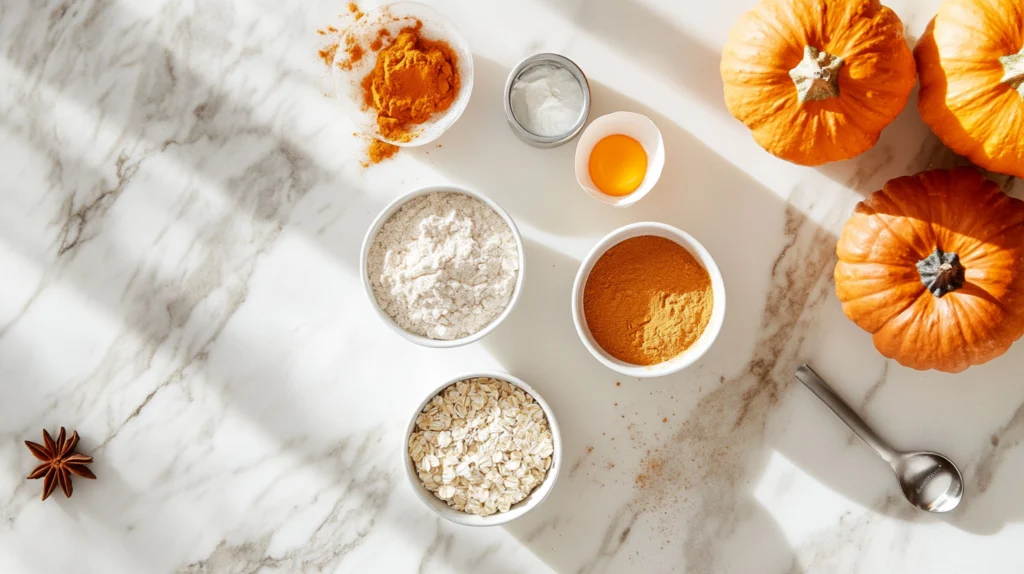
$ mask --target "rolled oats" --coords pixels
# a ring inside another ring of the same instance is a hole
[[[551,466],[554,447],[550,428],[542,408],[528,393],[508,382],[492,378],[476,378],[457,382],[447,387],[429,401],[417,417],[409,442],[409,453],[422,484],[437,497],[457,510],[484,516],[507,511],[542,483]]]

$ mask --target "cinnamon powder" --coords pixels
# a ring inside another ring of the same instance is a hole
[[[700,336],[708,324],[713,306],[713,296],[709,273],[686,249],[669,239],[653,236],[641,236],[628,239],[612,247],[596,263],[585,285],[583,304],[587,325],[596,342],[614,358],[636,365],[653,365],[669,360],[691,346]]]
[[[328,44],[319,50],[318,51],[318,55],[325,65],[332,66],[336,56],[337,49],[339,48],[339,43],[333,42]],[[325,35],[327,33],[322,30],[317,30],[321,35]]]

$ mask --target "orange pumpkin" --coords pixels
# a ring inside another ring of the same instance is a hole
[[[835,269],[836,291],[846,316],[872,335],[875,346],[882,354],[912,368],[958,372],[1001,355],[1024,333],[1024,201],[1009,197],[972,167],[949,170],[934,170],[892,180],[861,202],[845,225],[837,246],[839,261]]]
[[[802,165],[815,165],[852,158],[873,147],[883,130],[902,110],[916,81],[913,56],[904,38],[902,23],[895,13],[875,0],[763,0],[752,10],[743,15],[732,29],[724,50],[720,68],[724,85],[726,105],[732,114],[750,128],[757,143],[777,157]]]
[[[1024,73],[1024,3],[1020,0],[946,0],[914,50],[921,82],[918,105],[921,116],[943,143],[975,164],[989,170],[1024,177]]]

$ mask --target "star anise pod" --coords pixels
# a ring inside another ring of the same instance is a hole
[[[76,430],[67,441],[65,427],[61,427],[56,443],[44,428],[43,433],[44,445],[25,440],[26,445],[35,457],[44,462],[33,470],[27,479],[35,479],[44,478],[42,500],[46,500],[55,489],[58,483],[67,497],[71,498],[73,490],[71,478],[71,474],[90,479],[96,479],[94,473],[84,466],[93,462],[93,458],[82,454],[73,453],[80,439]]]

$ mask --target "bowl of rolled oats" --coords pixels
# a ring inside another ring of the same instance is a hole
[[[438,387],[420,404],[408,425],[403,452],[405,468],[414,491],[424,503],[444,518],[463,525],[488,526],[503,524],[522,516],[538,505],[550,492],[558,476],[561,460],[561,441],[557,423],[549,406],[528,384],[508,374],[485,372],[455,378]]]

